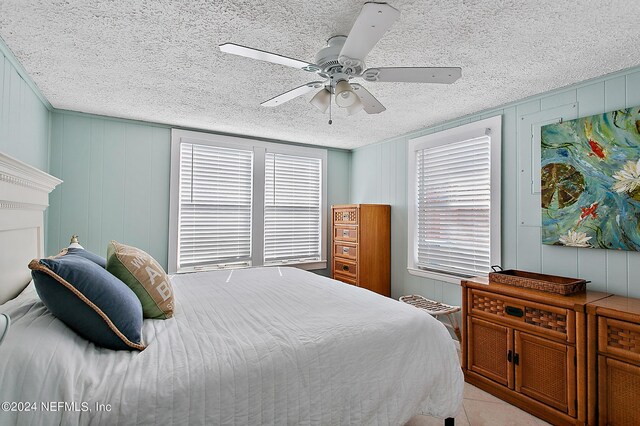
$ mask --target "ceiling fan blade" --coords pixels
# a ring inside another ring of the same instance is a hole
[[[340,57],[362,61],[400,15],[400,11],[385,3],[366,2],[365,3],[348,36],[340,53]],[[343,61],[339,59],[341,65]]]
[[[266,101],[261,104],[262,106],[269,107],[273,107],[278,106],[295,98],[317,89],[323,86],[325,82],[319,81],[315,81],[303,85],[281,94]]]
[[[303,61],[276,54],[260,50],[231,43],[227,43],[219,45],[219,49],[223,52],[250,58],[287,66],[300,69],[307,71],[314,72],[318,71],[320,69],[316,65]]]
[[[355,83],[351,83],[351,87],[359,97],[362,103],[363,109],[369,114],[377,114],[382,112],[386,110],[386,108],[369,92],[365,88],[359,84]]]
[[[451,84],[461,77],[462,73],[461,68],[457,67],[387,67],[385,68],[371,68],[364,71],[361,77],[370,82],[402,82],[425,83],[430,83]]]

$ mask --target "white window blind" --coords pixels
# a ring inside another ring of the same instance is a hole
[[[183,270],[212,264],[249,263],[251,255],[252,181],[253,167],[253,150],[230,149],[208,145],[182,143],[180,149],[180,159],[178,257],[178,268]]]
[[[267,152],[265,162],[264,245],[264,263],[271,263],[293,261],[309,261],[321,259],[321,204],[322,164],[319,158],[296,156]]]
[[[417,268],[463,276],[485,274],[490,271],[491,251],[491,150],[489,137],[481,137],[473,139],[430,147],[416,151],[417,209]]]

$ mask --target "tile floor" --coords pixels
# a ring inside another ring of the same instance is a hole
[[[459,414],[455,419],[455,426],[533,426],[548,425],[548,423],[517,408],[472,385],[465,383],[464,392],[463,408]],[[436,418],[424,416],[415,416],[404,426],[444,426],[444,421]]]

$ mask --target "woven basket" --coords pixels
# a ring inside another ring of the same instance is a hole
[[[584,291],[588,281],[580,279],[549,275],[530,272],[517,270],[505,270],[498,272],[493,272],[489,273],[489,281],[493,283],[505,284],[518,287],[529,288],[545,292],[563,295],[568,295]]]

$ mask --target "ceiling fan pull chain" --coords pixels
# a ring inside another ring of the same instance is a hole
[[[332,84],[333,76],[331,76],[330,86],[329,103],[329,119],[328,124],[331,125],[332,123],[332,101],[331,103],[332,91],[333,85]]]

